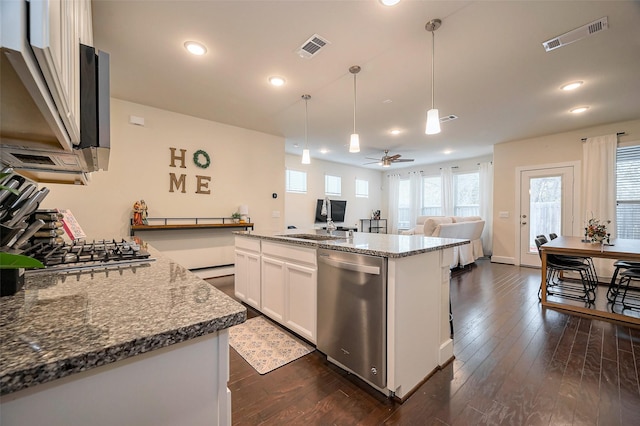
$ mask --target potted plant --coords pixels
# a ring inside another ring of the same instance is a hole
[[[234,212],[231,216],[232,218],[234,223],[238,223],[240,222],[241,214],[238,212]]]

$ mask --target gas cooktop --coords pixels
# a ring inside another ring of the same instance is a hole
[[[150,257],[150,253],[135,242],[122,239],[121,241],[113,240],[97,240],[91,241],[77,240],[70,243],[54,244],[37,244],[25,250],[24,254],[38,259],[45,265],[45,269],[30,271],[34,272],[83,270],[93,270],[117,267],[124,267],[148,262],[156,260]]]

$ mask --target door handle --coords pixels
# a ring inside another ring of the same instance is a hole
[[[527,224],[527,222],[523,222],[520,224],[525,225]]]

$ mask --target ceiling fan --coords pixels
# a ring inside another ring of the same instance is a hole
[[[389,167],[392,163],[403,162],[411,162],[415,159],[401,159],[401,154],[389,155],[388,156],[389,150],[384,150],[384,154],[381,159],[378,159],[370,157],[365,157],[376,161],[371,162],[367,163],[364,163],[364,165],[377,163],[385,167]]]

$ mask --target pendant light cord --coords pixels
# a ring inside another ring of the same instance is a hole
[[[434,61],[435,55],[434,57],[435,45],[435,31],[432,31],[432,75],[431,84],[432,104],[432,109],[434,109],[434,104],[435,106],[434,99],[434,86],[435,74],[434,76],[435,70]]]
[[[353,74],[354,78],[354,112],[353,117],[354,115],[353,132],[355,135],[356,131],[356,107],[357,99],[356,80],[356,75],[355,73]]]
[[[308,98],[305,98],[305,149],[308,149]]]

